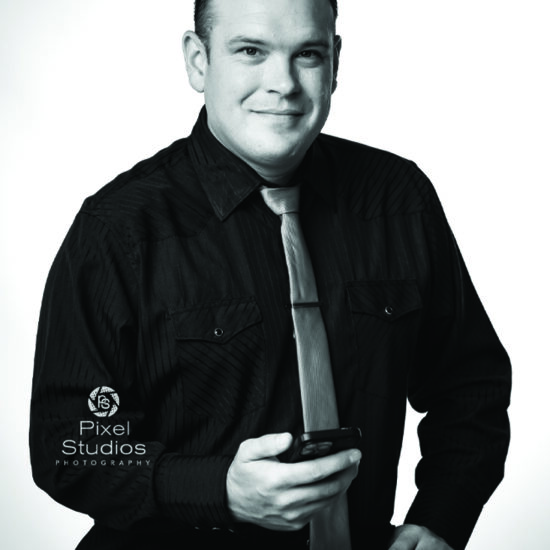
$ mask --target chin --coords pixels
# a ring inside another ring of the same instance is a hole
[[[275,147],[256,148],[252,155],[256,160],[257,163],[266,166],[287,166],[290,164],[297,164],[302,158],[306,151],[303,147],[297,145],[293,147],[288,145],[288,143],[283,146]]]
[[[259,134],[250,136],[253,138],[249,141],[251,151],[256,155],[268,158],[282,158],[286,157],[293,158],[304,154],[317,135],[305,134],[294,135],[287,133],[264,135]]]

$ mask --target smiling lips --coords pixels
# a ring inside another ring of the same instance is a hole
[[[280,110],[267,109],[265,110],[254,110],[253,112],[257,114],[289,117],[290,116],[294,116],[294,117],[303,115],[302,112],[294,109]]]

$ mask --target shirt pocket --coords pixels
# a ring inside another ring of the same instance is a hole
[[[180,368],[178,379],[183,397],[185,410],[196,415],[227,420],[250,412],[263,405],[265,393],[265,342],[261,312],[254,299],[226,300],[192,308],[170,312],[169,316],[174,326],[178,361]]]
[[[416,280],[380,280],[376,281],[352,282],[347,285],[347,297],[353,325],[355,357],[353,363],[357,371],[357,385],[361,390],[378,395],[386,396],[397,393],[406,393],[408,370],[413,361],[421,319],[422,301]]]

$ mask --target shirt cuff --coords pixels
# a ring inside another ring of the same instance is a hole
[[[460,487],[449,485],[439,485],[430,487],[423,487],[418,493],[405,519],[405,523],[426,527],[442,538],[455,550],[464,550],[467,543],[472,533],[483,507],[473,495]]]
[[[155,486],[157,502],[165,515],[188,528],[230,528],[234,521],[227,507],[226,500],[226,479],[228,470],[233,458],[224,456],[210,457],[187,457],[171,453],[163,456],[157,464],[155,474]]]

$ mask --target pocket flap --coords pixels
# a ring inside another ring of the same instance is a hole
[[[351,310],[355,313],[362,313],[376,316],[387,321],[392,322],[412,311],[422,308],[422,301],[416,280],[386,280],[382,281],[371,281],[348,283],[347,292]]]
[[[173,320],[178,340],[200,340],[223,344],[243,330],[262,321],[260,309],[254,299],[246,301],[227,301],[215,303],[204,306],[171,312],[168,316]]]

